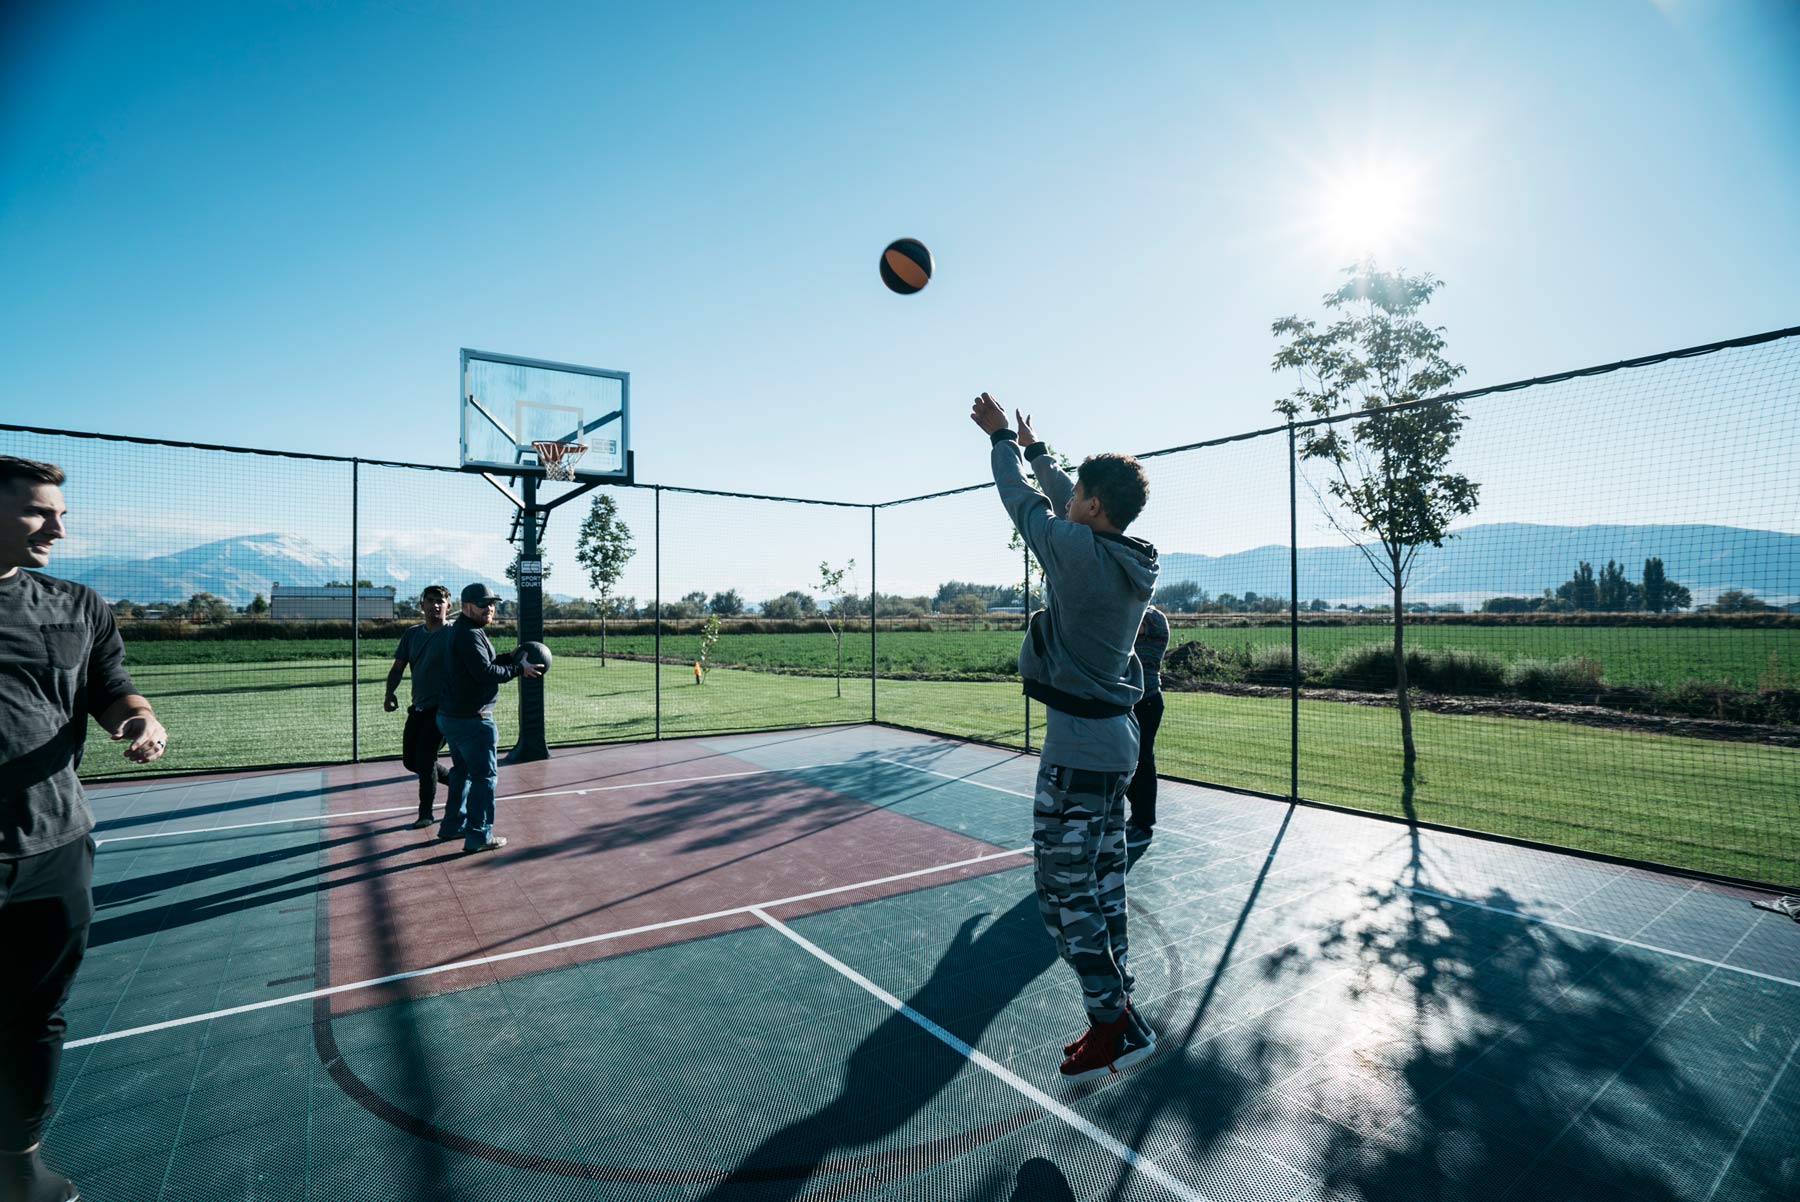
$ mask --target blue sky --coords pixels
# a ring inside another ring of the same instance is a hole
[[[873,502],[980,480],[985,462],[966,404],[982,388],[1038,412],[1040,431],[1068,451],[1144,450],[1272,425],[1271,319],[1316,306],[1362,242],[1376,241],[1385,261],[1447,280],[1431,311],[1473,386],[1800,323],[1800,8],[1771,0],[1607,0],[1597,3],[1176,5],[14,4],[0,20],[0,354],[7,366],[3,420],[181,439],[448,463],[456,458],[456,353],[461,346],[631,370],[640,479]],[[917,297],[888,295],[875,278],[879,248],[901,234],[931,245],[939,274]],[[1408,179],[1396,230],[1345,231],[1344,179]]]

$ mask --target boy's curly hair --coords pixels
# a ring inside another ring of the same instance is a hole
[[[1132,456],[1113,453],[1091,455],[1079,466],[1077,480],[1086,496],[1099,499],[1108,519],[1122,531],[1139,516],[1148,500],[1148,481],[1139,461]]]

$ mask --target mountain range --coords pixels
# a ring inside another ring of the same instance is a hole
[[[1800,535],[1713,525],[1616,525],[1552,526],[1506,523],[1469,527],[1440,547],[1420,550],[1407,592],[1410,600],[1475,606],[1492,596],[1535,596],[1568,580],[1579,561],[1590,561],[1598,572],[1608,559],[1618,560],[1631,580],[1639,580],[1646,557],[1661,557],[1668,579],[1690,588],[1696,605],[1707,603],[1722,590],[1745,589],[1775,605],[1800,600]],[[110,601],[171,602],[205,591],[241,607],[274,585],[313,586],[350,578],[350,557],[325,551],[302,537],[269,533],[222,539],[159,556],[56,556],[48,572],[90,585]],[[1289,593],[1289,548],[1273,545],[1217,556],[1165,550],[1161,557],[1163,585],[1190,580],[1214,596],[1225,593],[1286,597]],[[1300,599],[1377,605],[1388,599],[1383,584],[1356,548],[1346,544],[1299,549]],[[511,596],[504,582],[451,559],[374,546],[359,555],[357,573],[377,586],[392,585],[403,597],[434,581],[456,588],[477,579]]]
[[[269,533],[234,537],[198,545],[175,553],[148,557],[106,556],[54,556],[47,573],[89,585],[109,601],[129,599],[145,604],[178,601],[201,592],[211,593],[238,607],[249,603],[258,593],[267,598],[276,582],[289,586],[317,586],[351,579],[350,556],[330,553],[299,536]],[[400,596],[412,595],[429,583],[443,583],[457,593],[463,585],[479,580],[511,596],[502,581],[448,559],[377,548],[359,554],[356,573],[376,586],[394,586]]]
[[[1696,604],[1706,604],[1722,591],[1742,588],[1775,605],[1800,600],[1800,535],[1713,525],[1606,525],[1562,526],[1500,523],[1468,527],[1439,547],[1419,549],[1408,582],[1407,599],[1437,604],[1456,602],[1472,608],[1494,596],[1536,596],[1569,580],[1581,560],[1592,564],[1597,575],[1609,559],[1618,561],[1629,580],[1640,581],[1646,558],[1661,557],[1667,578],[1690,589]],[[1161,584],[1191,580],[1214,596],[1224,593],[1287,597],[1290,591],[1289,547],[1273,545],[1217,556],[1168,551],[1161,556]],[[1382,604],[1392,597],[1357,547],[1346,544],[1300,548],[1298,552],[1299,599],[1322,598],[1332,603]]]

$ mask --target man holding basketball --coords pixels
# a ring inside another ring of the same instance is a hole
[[[36,572],[48,564],[54,542],[64,536],[63,472],[55,465],[0,455],[0,949],[4,949],[8,980],[0,989],[0,1202],[72,1202],[80,1196],[72,1182],[42,1165],[38,1147],[49,1116],[66,1027],[61,1011],[85,952],[92,914],[93,819],[78,776],[90,716],[120,742],[127,760],[144,765],[162,757],[169,736],[123,666],[124,647],[109,607],[93,589]]]
[[[438,840],[464,839],[464,853],[492,851],[505,847],[507,839],[492,835],[498,772],[498,731],[491,714],[500,684],[516,679],[542,676],[542,669],[527,660],[498,661],[484,628],[489,624],[500,599],[484,584],[472,583],[462,591],[462,609],[439,653],[444,657],[444,688],[437,716],[437,726],[449,744],[452,757],[445,814],[437,835]]]
[[[1045,574],[1047,607],[1032,614],[1018,663],[1026,694],[1048,707],[1034,800],[1035,881],[1042,915],[1062,955],[1079,976],[1090,1026],[1064,1049],[1063,1080],[1076,1082],[1130,1068],[1154,1051],[1155,1033],[1129,1006],[1132,978],[1127,970],[1125,795],[1138,760],[1139,732],[1132,708],[1143,695],[1143,670],[1132,648],[1159,571],[1156,548],[1122,533],[1147,502],[1148,483],[1136,459],[1115,454],[1089,456],[1072,482],[1032,431],[1029,418],[1015,411],[1016,433],[989,394],[976,398],[970,417],[991,438],[991,466],[1001,502]],[[1025,482],[1021,462],[1029,463],[1043,492]]]
[[[418,777],[419,814],[412,827],[419,830],[432,825],[436,784],[449,777],[437,758],[444,741],[436,723],[446,661],[439,653],[438,643],[450,637],[446,617],[449,606],[449,590],[435,583],[424,590],[419,601],[425,622],[408,628],[402,635],[387,681],[384,710],[391,713],[398,709],[397,691],[401,677],[410,667],[412,675],[410,704],[403,735],[403,764]]]

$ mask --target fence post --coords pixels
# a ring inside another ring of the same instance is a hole
[[[1290,674],[1291,685],[1290,726],[1290,799],[1296,803],[1299,799],[1298,775],[1299,769],[1299,715],[1300,681],[1298,609],[1297,534],[1297,458],[1295,450],[1295,426],[1290,418],[1287,429],[1290,475]]]
[[[350,616],[352,631],[351,711],[352,721],[352,763],[360,762],[360,719],[359,715],[360,669],[359,543],[360,539],[359,518],[360,460],[353,458],[351,462],[352,472],[352,531],[350,587]]]
[[[661,639],[662,627],[660,593],[661,534],[660,523],[660,510],[661,486],[654,486],[654,513],[653,532],[654,554],[653,611],[654,617],[653,642],[654,702],[654,739],[661,739]]]
[[[1024,572],[1022,598],[1022,608],[1027,629],[1030,619],[1030,598],[1031,554],[1028,544],[1023,546],[1023,560]],[[1024,696],[1024,750],[1028,753],[1032,750],[1031,737],[1031,703],[1029,695]],[[1022,545],[1024,540],[1021,535]]]
[[[870,598],[871,636],[871,699],[870,722],[877,722],[878,673],[877,668],[878,641],[877,637],[878,617],[878,581],[876,563],[877,542],[876,529],[876,506],[872,504],[870,508],[870,554],[871,590]]]

